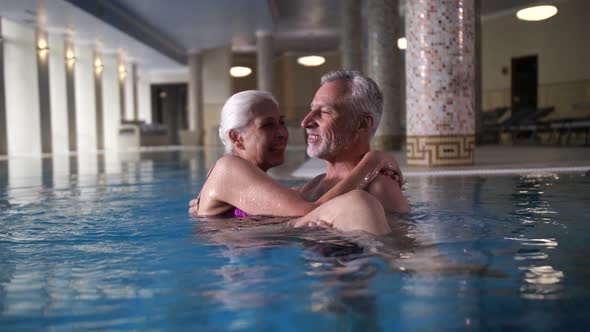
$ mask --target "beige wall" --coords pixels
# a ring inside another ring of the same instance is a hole
[[[277,82],[281,82],[280,89],[280,100],[283,110],[287,117],[288,121],[298,124],[309,111],[309,106],[319,86],[321,76],[330,71],[340,69],[340,56],[335,54],[333,55],[322,55],[326,58],[326,62],[322,65],[317,67],[306,67],[299,65],[296,61],[300,55],[285,55],[280,58],[278,62]]]
[[[499,16],[485,18],[482,27],[482,60],[483,106],[484,110],[502,106],[510,106],[510,90],[511,80],[510,67],[512,58],[538,54],[538,79],[539,83],[538,106],[555,106],[557,111],[551,117],[580,116],[590,115],[590,109],[585,110],[578,105],[590,102],[590,25],[587,20],[590,12],[590,0],[570,0],[556,2],[559,11],[557,15],[547,20],[539,22],[526,22],[518,20],[513,13]],[[509,71],[505,74],[501,73],[504,67]]]
[[[218,128],[220,120],[220,113],[223,105],[227,99],[231,96],[232,90],[232,84],[229,72],[232,60],[231,48],[228,46],[203,51],[202,63],[203,69],[203,88],[204,124],[205,133],[204,140],[204,145],[219,145],[220,141],[218,137]]]

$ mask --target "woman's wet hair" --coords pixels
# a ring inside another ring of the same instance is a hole
[[[253,107],[263,101],[272,101],[278,108],[278,103],[271,93],[265,91],[253,90],[248,90],[234,94],[227,100],[222,109],[219,131],[219,135],[224,146],[227,154],[233,153],[234,147],[229,137],[229,131],[234,129],[239,131],[247,126],[252,118],[253,114]]]

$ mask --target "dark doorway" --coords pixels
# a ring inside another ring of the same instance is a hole
[[[512,115],[522,112],[533,112],[537,107],[537,98],[538,72],[537,55],[512,58],[512,86],[511,90],[512,98]]]
[[[151,85],[152,107],[152,123],[165,125],[168,133],[169,140],[169,144],[175,145],[179,145],[179,131],[184,130],[188,128],[187,109],[187,84],[163,84],[161,85]]]

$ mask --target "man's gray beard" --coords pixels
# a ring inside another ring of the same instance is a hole
[[[319,147],[315,148],[308,144],[307,153],[310,158],[315,158],[322,159],[326,160],[333,156],[337,154],[339,150],[339,147],[344,147],[349,143],[347,139],[341,138],[337,139],[336,142],[332,140],[327,140],[323,137],[321,137],[323,143]]]
[[[332,141],[328,141],[323,137],[321,137],[321,144],[318,146],[313,146],[308,144],[307,153],[309,157],[323,159],[331,154],[333,147]]]

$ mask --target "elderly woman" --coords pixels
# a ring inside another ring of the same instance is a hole
[[[310,202],[303,199],[296,190],[287,187],[277,182],[266,173],[268,169],[283,164],[288,137],[283,115],[279,113],[278,104],[271,94],[261,91],[243,91],[230,97],[222,109],[219,133],[227,154],[218,160],[210,170],[198,198],[191,202],[190,215],[207,216],[240,217],[251,215],[287,216],[303,216],[291,220],[290,224],[296,227],[306,225],[332,227],[345,231],[360,230],[376,234],[383,234],[390,231],[381,205],[374,197],[362,190],[382,171],[391,171],[392,160],[385,155],[377,152],[371,152],[366,155],[348,177],[315,202]]]

